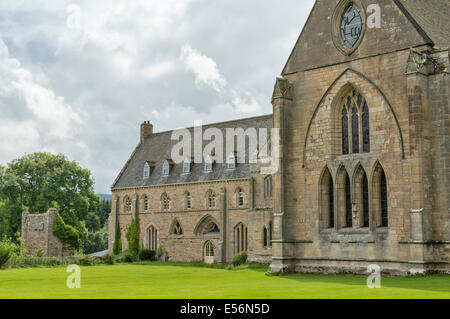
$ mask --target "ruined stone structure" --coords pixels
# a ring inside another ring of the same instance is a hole
[[[56,209],[52,208],[43,214],[31,214],[27,212],[22,212],[22,237],[24,241],[24,245],[28,254],[35,254],[37,251],[42,250],[44,256],[51,256],[60,257],[73,255],[74,252],[70,249],[67,249],[53,233],[53,225],[58,213]]]
[[[174,165],[173,178],[161,179],[159,175],[171,147],[170,134],[153,134],[150,124],[144,124],[141,131],[141,142],[112,187],[114,203],[110,221],[110,243],[114,237],[114,225],[118,220],[123,230],[133,214],[141,219],[141,237],[147,246],[151,235],[168,249],[172,260],[204,260],[212,244],[216,252],[214,262],[229,261],[233,254],[243,249],[248,250],[250,260],[266,261],[271,258],[271,272],[287,271],[331,273],[343,271],[365,274],[368,264],[378,264],[386,272],[401,274],[431,271],[450,272],[450,141],[449,76],[450,10],[447,0],[317,0],[305,26],[275,86],[272,100],[273,116],[232,122],[225,125],[238,128],[241,124],[280,128],[280,168],[272,177],[255,174],[249,164],[239,175],[217,174],[210,178],[200,175],[183,179],[181,166]],[[220,205],[210,212],[205,205],[210,190],[215,193]],[[146,162],[157,175],[146,180],[141,176]],[[236,189],[244,192],[244,206],[236,207]],[[271,197],[264,197],[265,178],[271,178]],[[185,194],[191,194],[194,210],[183,209],[186,199]],[[237,244],[243,229],[247,239],[244,249]],[[213,223],[219,227],[212,233],[204,233]],[[270,228],[271,240],[267,247],[265,231]],[[150,209],[144,211],[145,196],[149,197]],[[177,226],[183,227],[183,234],[174,235]],[[163,209],[168,197],[171,204]]]

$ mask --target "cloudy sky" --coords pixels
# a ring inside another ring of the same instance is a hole
[[[96,192],[109,193],[113,181],[139,140],[139,124],[145,120],[151,121],[157,132],[192,125],[196,119],[208,123],[271,113],[270,99],[275,79],[280,73],[313,5],[314,0],[164,0],[84,0],[80,1],[48,0],[1,0],[0,5],[0,164],[4,165],[13,159],[32,152],[41,151],[64,154],[91,170],[96,179]]]

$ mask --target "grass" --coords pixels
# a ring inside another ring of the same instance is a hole
[[[110,266],[105,265],[81,267],[81,289],[67,289],[66,284],[68,274],[65,267],[16,269],[0,270],[0,298],[35,298],[39,299],[70,298],[90,299],[95,298],[105,299],[134,298],[183,299],[254,299],[266,298],[270,299],[285,298],[291,299],[330,298],[365,298],[450,299],[450,276],[443,275],[430,277],[382,278],[380,289],[367,289],[365,276],[290,275],[286,276],[267,276],[267,266],[246,265],[233,270],[227,270],[222,266],[206,266],[198,264],[152,263],[143,264],[118,264]]]

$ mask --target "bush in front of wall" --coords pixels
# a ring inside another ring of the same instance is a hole
[[[140,249],[138,256],[139,260],[142,261],[152,261],[156,260],[156,251],[147,249]]]
[[[247,252],[242,252],[242,253],[235,255],[232,260],[231,264],[236,267],[246,263],[247,261]]]

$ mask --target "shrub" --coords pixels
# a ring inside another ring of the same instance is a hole
[[[236,267],[246,263],[247,261],[247,252],[242,252],[242,253],[235,255],[232,260],[232,265]]]
[[[154,261],[156,258],[156,251],[147,249],[141,249],[139,252],[138,256],[140,261]]]
[[[10,247],[6,245],[4,245],[0,243],[0,268],[9,260],[12,254],[12,251]]]
[[[101,258],[101,260],[104,264],[113,265],[115,262],[114,256],[109,254],[106,255]]]
[[[97,262],[96,258],[92,257],[93,256],[84,255],[80,255],[75,257],[76,260],[75,263],[82,266],[91,266],[96,264]]]
[[[73,227],[65,224],[63,220],[59,214],[57,214],[55,221],[53,225],[53,231],[54,235],[60,239],[62,243],[68,245],[75,250],[79,250],[81,246],[81,240],[78,231]]]
[[[136,261],[137,259],[137,255],[136,255],[132,252],[128,250],[127,250],[123,256],[123,261],[127,263],[131,263]]]
[[[47,257],[38,257],[30,255],[21,255],[23,256],[12,255],[6,265],[9,268],[18,268],[43,267],[49,267],[72,264],[76,262],[73,257],[69,258]]]
[[[43,257],[44,255],[44,250],[40,248],[41,249],[36,250],[34,256],[37,257]]]

